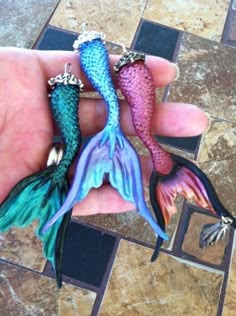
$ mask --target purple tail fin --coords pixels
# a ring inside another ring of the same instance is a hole
[[[111,186],[115,188],[125,200],[134,203],[142,216],[148,221],[155,233],[165,240],[168,240],[167,236],[155,221],[147,207],[144,197],[141,170],[139,159],[136,152],[124,135],[121,130],[117,128],[112,131],[108,130],[105,128],[91,139],[82,152],[78,162],[72,186],[64,203],[60,209],[50,220],[44,227],[44,232],[64,214],[70,210],[76,203],[84,199],[92,188],[97,188],[101,186],[105,177],[109,179]]]

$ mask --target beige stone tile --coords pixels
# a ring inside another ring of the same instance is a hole
[[[220,41],[223,30],[228,8],[229,6],[230,0],[218,0],[220,1],[210,0],[206,1],[202,0],[193,0],[189,1],[185,0],[180,1],[166,0],[148,0],[148,2],[143,15],[144,18],[168,26],[210,39],[213,40]]]
[[[236,211],[235,207],[236,203],[236,154],[236,124],[217,119],[212,121],[211,127],[203,137],[199,148],[198,161],[201,168],[207,175],[211,181],[220,199],[225,206],[227,208],[236,216]]]
[[[42,243],[34,234],[36,227],[36,222],[28,227],[24,228],[13,228],[7,232],[0,234],[0,258],[16,264],[24,266],[37,271],[43,271],[46,261],[43,256],[42,249]]]
[[[100,311],[99,316],[103,316],[118,315],[123,316],[127,315],[131,316],[146,315],[174,315],[178,316],[186,315],[197,316],[201,315],[208,316],[216,315],[217,308],[220,290],[222,285],[223,275],[201,269],[187,264],[165,254],[161,254],[157,262],[153,264],[149,262],[145,259],[151,255],[151,250],[133,243],[122,241],[119,248],[112,272]]]
[[[231,266],[228,279],[226,293],[224,304],[223,312],[223,316],[233,316],[235,315],[236,307],[236,299],[235,301],[236,293],[236,252],[234,248],[233,256],[232,257]]]
[[[86,22],[89,30],[94,30],[106,33],[106,40],[116,43],[122,43],[128,47],[130,46],[146,4],[147,0],[131,1],[126,0],[122,1],[96,0],[85,1],[79,0],[62,0],[57,9],[49,24],[69,30],[78,32],[82,32],[81,26],[82,22]]]
[[[77,219],[85,223],[114,232],[126,238],[130,238],[138,241],[148,243],[154,247],[156,243],[156,238],[150,226],[136,210],[130,212],[111,214],[103,214],[88,216],[77,217]],[[178,198],[176,205],[177,205],[178,213],[172,216],[171,220],[166,229],[166,233],[169,235],[169,240],[163,243],[163,248],[167,249],[171,249],[173,239],[179,219],[181,213],[183,202],[183,198]],[[151,204],[148,198],[147,204],[150,210],[152,210]],[[148,191],[147,186],[144,190]],[[150,257],[146,259],[149,261]]]
[[[152,230],[146,221],[139,215],[137,211],[129,211],[129,212],[113,214],[103,214],[88,216],[77,217],[79,220],[85,223],[90,224],[94,226],[99,228],[103,228],[122,235],[122,236],[132,238],[141,241],[146,242],[150,244],[155,245],[156,239],[154,234]]]
[[[0,46],[14,46],[18,47],[31,48],[37,38],[51,15],[53,11],[59,0],[45,0],[40,2],[33,0],[15,0],[13,1],[1,1],[1,5],[0,18],[1,21],[0,26]]]
[[[76,316],[81,315],[86,316],[90,316],[96,296],[94,292],[82,289],[65,283],[60,290],[56,288],[55,280],[30,271],[25,270],[5,263],[0,262],[0,289],[1,287],[0,303],[1,315],[22,316],[41,316],[45,315],[62,316]]]
[[[185,235],[184,240],[182,246],[182,250],[187,253],[197,258],[198,259],[210,264],[221,265],[223,262],[225,249],[227,245],[228,241],[228,234],[226,239],[220,241],[216,244],[212,246],[204,248],[203,249],[199,247],[199,240],[200,234],[202,230],[202,227],[206,224],[216,223],[218,220],[214,218],[198,213],[193,213],[191,217],[188,229]]]
[[[236,87],[235,83],[236,71],[236,59],[235,48],[222,45],[193,35],[185,34],[181,45],[177,63],[180,69],[180,76],[178,80],[171,85],[168,101],[186,102],[198,105],[212,116],[235,122],[236,122]]]

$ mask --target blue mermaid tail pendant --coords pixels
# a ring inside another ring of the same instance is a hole
[[[5,232],[14,226],[21,227],[25,227],[31,224],[34,220],[38,220],[38,225],[35,234],[43,242],[43,253],[46,259],[50,261],[55,271],[58,287],[62,285],[61,275],[62,255],[65,236],[71,215],[71,210],[62,218],[59,219],[55,225],[48,230],[46,234],[43,234],[42,229],[47,222],[56,212],[60,208],[64,201],[68,190],[67,173],[80,147],[81,143],[80,131],[78,123],[78,112],[79,94],[83,84],[73,76],[71,72],[71,64],[66,64],[65,69],[65,73],[51,79],[48,83],[54,87],[50,96],[50,105],[52,114],[61,132],[64,145],[64,152],[61,146],[54,145],[50,153],[46,169],[29,176],[20,181],[11,191],[0,206],[0,232]]]
[[[87,144],[80,155],[72,185],[64,203],[56,214],[50,220],[42,230],[45,232],[77,203],[83,200],[92,188],[97,188],[101,186],[105,178],[109,180],[110,184],[117,190],[124,199],[134,204],[140,213],[147,221],[151,226],[155,233],[165,240],[169,239],[165,233],[154,219],[147,206],[144,198],[142,178],[140,163],[137,153],[123,133],[120,126],[120,118],[118,98],[112,82],[110,71],[108,53],[103,42],[103,38],[102,34],[95,32],[85,32],[78,37],[73,47],[80,51],[80,64],[81,68],[94,88],[103,98],[105,102],[108,114],[106,123],[104,129],[93,137]]]

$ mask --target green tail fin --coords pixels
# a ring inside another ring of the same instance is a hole
[[[5,199],[0,206],[0,232],[5,232],[14,226],[21,227],[25,227],[31,224],[34,220],[38,220],[38,225],[35,234],[43,243],[43,253],[46,259],[52,263],[54,270],[57,270],[56,253],[56,248],[60,248],[60,243],[64,243],[64,236],[61,240],[58,236],[59,228],[63,229],[63,218],[59,219],[56,224],[51,227],[45,234],[42,234],[42,228],[48,221],[58,210],[61,206],[65,198],[67,191],[67,183],[66,179],[59,183],[55,183],[53,176],[55,170],[55,166],[51,166],[46,169],[23,179],[14,187]]]
[[[62,271],[63,253],[64,245],[66,237],[67,231],[70,221],[72,213],[72,209],[71,211],[65,214],[62,220],[59,231],[58,231],[56,243],[55,252],[55,271],[57,284],[58,288],[61,288],[62,284]]]

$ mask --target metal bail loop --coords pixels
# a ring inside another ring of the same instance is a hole
[[[65,75],[69,74],[69,76],[72,72],[72,66],[70,62],[67,62],[64,67]]]
[[[84,33],[87,32],[87,23],[85,22],[83,22],[81,26],[82,26],[82,29]]]
[[[121,44],[122,50],[123,55],[125,53],[127,53],[127,50],[124,44],[123,43]]]

